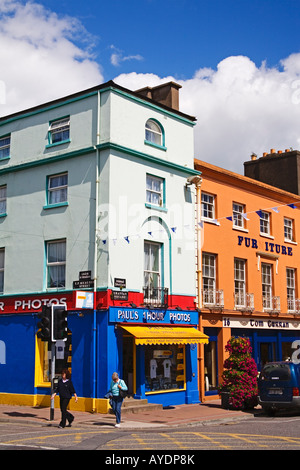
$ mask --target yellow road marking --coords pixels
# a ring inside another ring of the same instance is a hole
[[[222,444],[219,443],[219,442],[212,438],[207,435],[209,433],[205,434],[199,433],[194,432],[193,434],[197,436],[202,438],[202,439],[210,441],[210,442],[215,444],[220,447],[226,449],[231,449],[231,447],[230,446],[226,446]]]
[[[21,438],[23,439],[19,439],[7,441],[3,441],[2,443],[10,444],[20,442],[32,440],[36,440],[38,439],[45,440],[49,438],[51,439],[52,438],[68,436],[76,436],[90,434],[98,434],[113,433],[113,431],[106,431],[102,430],[104,431],[84,431],[79,433],[78,431],[70,433],[66,433],[52,434],[44,436],[26,437]]]
[[[149,444],[142,439],[136,434],[132,434],[132,438],[133,436],[135,440],[141,445],[149,446],[147,445]],[[146,450],[153,450],[153,448],[149,447],[146,447],[142,449]]]

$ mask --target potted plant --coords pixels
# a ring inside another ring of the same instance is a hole
[[[221,404],[223,408],[242,409],[250,409],[257,405],[257,367],[255,362],[251,355],[252,349],[248,338],[240,337],[231,337],[226,346],[225,347],[225,351],[229,353],[229,357],[224,362],[224,370],[222,376],[222,383],[219,387],[219,391],[221,395]]]

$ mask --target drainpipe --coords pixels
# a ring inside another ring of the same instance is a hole
[[[98,250],[97,236],[98,232],[98,215],[99,193],[99,165],[100,151],[97,147],[100,141],[100,93],[98,89],[98,97],[97,124],[97,138],[96,136],[97,145],[95,148],[96,154],[96,160],[95,165],[96,169],[95,174],[96,174],[95,189],[95,225],[94,248],[94,293],[93,326],[93,388],[92,411],[93,413],[97,412],[96,407],[97,379],[97,297],[97,288]]]
[[[202,298],[201,294],[202,286],[202,265],[201,242],[201,229],[200,225],[201,219],[201,190],[202,178],[198,177],[194,182],[196,189],[196,206],[197,212],[196,216],[197,232],[197,270],[196,268],[197,276],[197,304],[199,315],[199,330],[203,333],[202,319],[202,315],[200,310],[202,306]],[[199,383],[200,401],[203,402],[205,401],[204,376],[204,345],[199,343],[198,352],[198,371]]]

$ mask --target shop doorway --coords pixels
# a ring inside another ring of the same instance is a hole
[[[259,370],[268,362],[276,361],[276,343],[272,341],[260,341],[258,350],[259,356],[259,362],[258,367],[259,365]]]
[[[134,391],[133,390],[133,381],[134,359],[134,353],[133,355],[134,347],[134,338],[132,337],[123,336],[123,377],[122,377],[126,384],[128,388],[128,393],[129,395],[133,395]]]

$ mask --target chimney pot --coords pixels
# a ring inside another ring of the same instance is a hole
[[[275,149],[271,149],[270,152],[272,154],[276,153],[276,150]]]
[[[263,157],[267,156],[268,154],[269,153],[265,152],[263,153]]]

